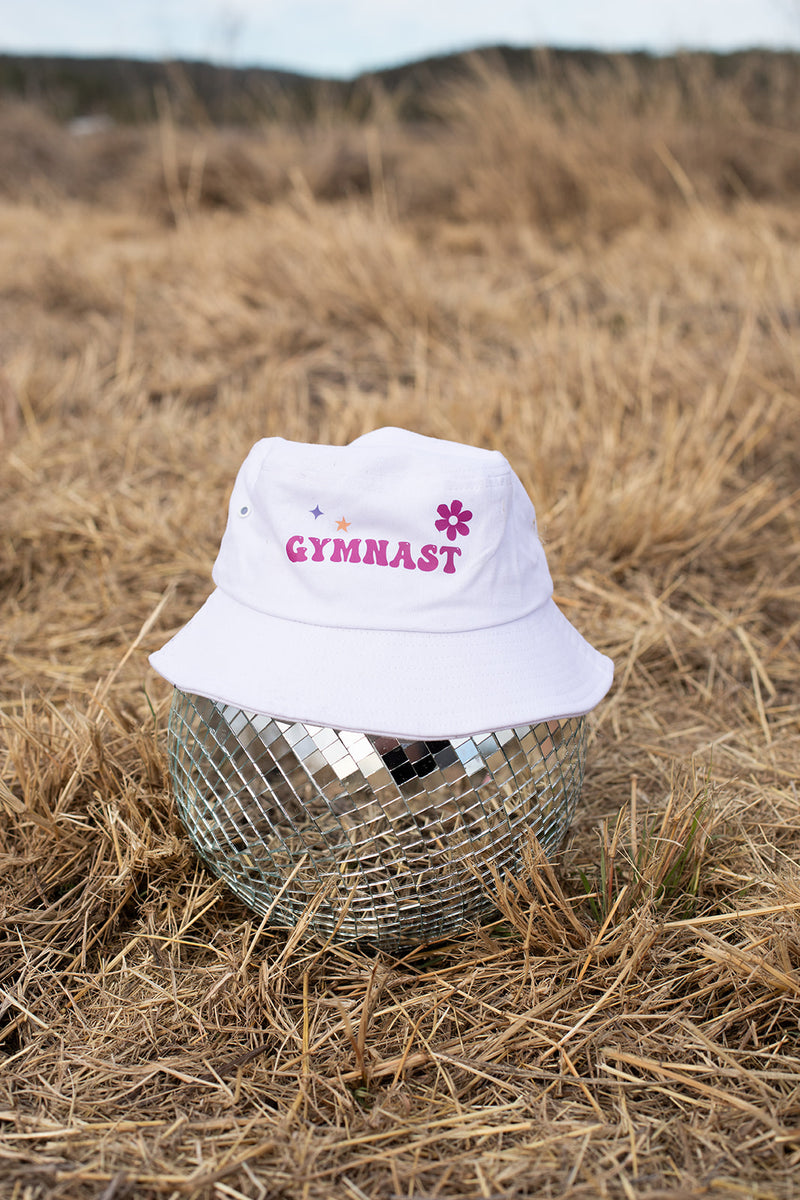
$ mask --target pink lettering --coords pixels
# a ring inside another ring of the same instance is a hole
[[[287,541],[286,546],[287,557],[293,562],[305,561],[307,556],[306,548],[302,544],[304,540],[303,535],[294,535]]]
[[[460,547],[451,545],[437,547],[433,544],[423,544],[416,560],[410,541],[398,541],[394,557],[388,560],[388,539],[365,539],[365,547],[362,559],[361,554],[362,539],[355,538],[348,540],[335,537],[329,559],[333,563],[348,563],[383,566],[430,572],[438,569],[441,560],[444,564],[443,569],[445,574],[454,574],[456,570],[455,559],[463,554]],[[309,560],[307,540],[313,550],[310,562],[325,562],[325,548],[333,539],[292,535],[285,544],[285,551],[290,562],[304,562]]]
[[[431,544],[427,544],[422,547],[420,555],[417,561],[417,567],[423,571],[432,571],[436,569],[438,565],[437,551],[435,545]]]
[[[443,546],[439,548],[439,553],[447,556],[447,561],[444,569],[444,573],[455,573],[454,556],[461,556],[462,550],[456,546]]]
[[[411,554],[411,547],[409,541],[399,541],[396,555],[389,563],[390,567],[398,567],[402,561],[404,569],[416,569],[416,565]]]
[[[388,540],[383,539],[376,541],[375,539],[367,538],[363,560],[363,564],[387,566],[387,554]]]
[[[359,551],[360,539],[356,537],[347,543],[341,538],[334,539],[334,548],[330,562],[350,561],[356,563],[361,562]]]

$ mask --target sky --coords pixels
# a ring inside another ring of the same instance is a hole
[[[496,44],[589,47],[604,50],[645,49],[659,54],[681,49],[731,50],[755,46],[800,49],[800,0],[555,0],[373,0],[122,0],[0,0],[0,53],[103,55],[156,59],[179,58],[282,68],[343,79],[370,69],[400,64],[435,54]]]

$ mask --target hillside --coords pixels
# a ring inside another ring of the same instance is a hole
[[[519,83],[543,83],[565,96],[574,90],[575,80],[623,80],[632,92],[656,91],[671,79],[677,80],[688,103],[692,101],[692,80],[700,70],[715,88],[734,81],[740,103],[752,119],[792,122],[800,113],[800,55],[756,50],[720,55],[700,53],[661,57],[640,53],[613,55],[587,50],[523,49],[500,46],[431,58],[359,76],[349,81],[316,78],[275,69],[222,67],[202,62],[0,55],[0,99],[32,102],[60,121],[99,114],[123,122],[147,121],[157,116],[157,96],[167,95],[173,112],[180,120],[219,123],[250,123],[263,119],[311,119],[332,108],[360,118],[374,113],[376,97],[392,97],[398,117],[415,120],[430,114],[427,99],[439,87],[467,78],[478,62],[500,70]]]

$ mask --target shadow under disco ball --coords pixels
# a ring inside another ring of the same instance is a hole
[[[248,907],[280,924],[294,924],[312,907],[310,927],[321,935],[391,947],[437,939],[459,931],[492,904],[493,875],[518,871],[528,837],[534,834],[547,854],[557,847],[569,826],[582,786],[586,737],[584,716],[444,741],[398,740],[279,720],[175,689],[169,720],[168,746],[171,775],[179,813],[199,854]]]

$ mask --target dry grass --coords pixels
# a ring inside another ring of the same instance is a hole
[[[0,220],[0,329],[2,725],[0,1195],[14,1200],[175,1197],[429,1198],[794,1196],[800,1156],[800,810],[797,793],[800,614],[799,437],[800,224],[795,134],[747,125],[749,171],[765,184],[722,189],[715,154],[688,155],[689,145],[724,146],[735,110],[699,130],[679,111],[596,109],[591,128],[577,95],[567,123],[486,74],[440,100],[448,119],[431,130],[377,126],[235,135],[241,160],[214,158],[232,142],[217,131],[135,130],[80,145],[84,174],[63,175],[77,151],[58,135],[29,174],[5,174]],[[341,442],[385,422],[503,449],[534,495],[560,602],[573,621],[618,664],[614,691],[593,717],[585,792],[569,841],[555,863],[497,883],[498,918],[458,939],[395,959],[319,944],[294,931],[261,928],[195,861],[173,812],[165,776],[164,719],[170,696],[145,659],[206,595],[232,477],[252,441],[265,434]],[[235,164],[263,162],[271,144],[276,184]],[[223,195],[212,205],[205,186],[216,161]]]

